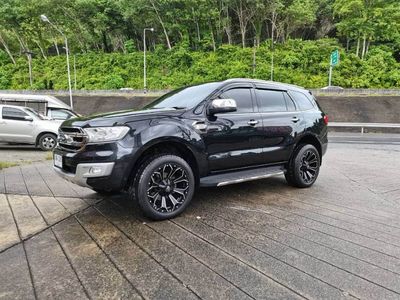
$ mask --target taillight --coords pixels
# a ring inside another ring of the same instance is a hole
[[[323,120],[326,126],[327,124],[328,126],[329,119],[328,115],[324,115]]]

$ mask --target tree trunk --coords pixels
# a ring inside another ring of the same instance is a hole
[[[366,47],[365,55],[367,55],[369,50],[370,42],[370,40],[368,39]]]
[[[225,9],[226,15],[226,22],[224,26],[224,29],[226,33],[228,41],[228,44],[231,45],[232,43],[232,36],[231,25],[229,13],[228,8],[228,6],[227,5]]]
[[[166,28],[162,19],[155,5],[153,0],[150,0],[152,6],[163,29],[163,30],[165,36],[168,48],[168,49],[172,49],[170,41]]]
[[[261,41],[262,23],[263,22],[257,21],[256,22],[252,22],[253,27],[255,32],[255,45],[258,49],[259,48]]]
[[[59,50],[56,39],[53,39],[53,41],[58,57],[60,54]]]
[[[27,47],[26,46],[23,40],[19,35],[18,32],[14,31],[14,33],[19,43],[20,47],[20,53],[21,53],[25,52]]]
[[[346,52],[350,51],[349,50],[350,39],[347,35],[346,42]]]
[[[215,53],[216,49],[216,45],[214,33],[213,28],[210,22],[210,30],[212,41],[213,50]]]
[[[47,60],[47,56],[45,54],[43,49],[40,44],[40,42],[36,41],[35,42],[39,48],[44,59]]]
[[[6,52],[10,58],[14,65],[15,64],[16,64],[15,60],[13,56],[8,47],[8,46],[0,32],[0,42],[3,46]]]
[[[241,31],[242,47],[245,48],[246,44],[246,28],[241,28],[240,31]]]
[[[107,35],[105,31],[103,31],[102,34],[102,39],[104,50],[104,52],[108,53],[111,52],[109,47],[107,39]]]
[[[364,36],[363,39],[363,43],[362,50],[361,59],[363,60],[365,55],[366,45],[366,36]]]
[[[198,20],[196,16],[195,17],[195,12],[193,6],[192,8],[192,12],[193,18],[195,22],[196,27],[197,39],[199,43],[201,40],[200,32],[200,28]]]
[[[360,43],[360,39],[358,36],[357,41],[357,43],[356,56],[359,57]]]

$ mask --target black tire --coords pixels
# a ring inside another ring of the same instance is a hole
[[[178,156],[170,154],[161,154],[151,157],[142,163],[137,172],[130,188],[130,196],[137,201],[140,208],[146,216],[154,220],[161,220],[173,218],[183,212],[192,199],[195,189],[195,180],[192,169],[186,161]]]
[[[300,144],[295,150],[291,159],[288,164],[287,172],[285,173],[285,177],[289,185],[300,188],[306,188],[312,186],[315,182],[319,174],[320,164],[320,156],[318,151],[313,145],[309,144]]]
[[[46,151],[51,151],[56,147],[57,143],[57,138],[55,134],[46,133],[41,136],[38,142],[38,146],[39,146],[41,150]]]

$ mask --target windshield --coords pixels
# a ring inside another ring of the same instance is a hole
[[[181,88],[168,93],[162,96],[154,101],[148,105],[144,107],[145,109],[166,108],[191,108],[195,106],[205,99],[209,95],[220,86],[221,83],[215,82],[213,83],[209,83],[193,86]]]
[[[25,107],[25,109],[41,120],[44,120],[45,118],[44,116],[35,110],[31,108],[27,107]]]

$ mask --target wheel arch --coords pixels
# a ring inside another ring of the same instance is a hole
[[[199,182],[199,173],[200,163],[196,157],[195,152],[192,148],[183,141],[176,139],[170,139],[166,140],[163,139],[150,142],[144,150],[139,153],[137,158],[131,168],[125,188],[129,188],[134,178],[135,173],[137,172],[141,164],[150,157],[154,155],[165,153],[169,153],[177,155],[183,158],[189,165],[192,169],[196,182],[196,186]]]

